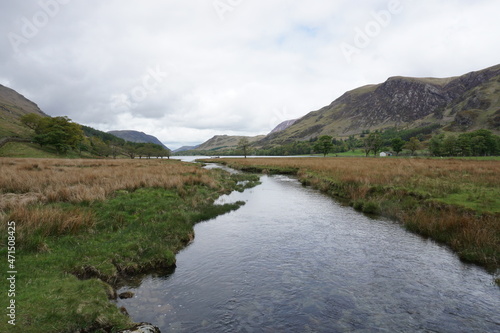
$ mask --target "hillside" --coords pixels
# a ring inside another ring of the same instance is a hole
[[[266,136],[262,135],[253,137],[237,136],[217,135],[207,141],[196,148],[196,150],[205,151],[213,151],[230,149],[234,149],[238,147],[239,141],[243,138],[247,138],[250,143],[256,142],[264,138]]]
[[[373,130],[393,127],[404,128],[413,128],[433,124],[440,124],[444,130],[461,132],[479,129],[489,129],[496,133],[500,133],[500,64],[483,70],[466,74],[462,76],[442,79],[434,78],[391,77],[384,83],[364,86],[347,92],[329,105],[317,111],[311,112],[298,120],[294,124],[283,131],[269,134],[265,139],[256,144],[262,146],[280,144],[300,140],[305,140],[322,135],[329,135],[340,137],[359,134],[364,130]]]
[[[138,143],[152,143],[160,145],[167,149],[168,149],[159,139],[154,136],[141,132],[132,130],[118,130],[114,131],[108,131],[107,133],[111,134],[115,136],[123,139],[127,141]]]
[[[0,138],[5,137],[14,137],[12,136],[27,137],[29,134],[29,130],[19,122],[19,118],[24,115],[30,113],[35,113],[43,116],[47,116],[37,105],[12,89],[11,89],[0,84]]]

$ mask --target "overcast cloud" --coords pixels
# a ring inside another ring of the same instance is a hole
[[[442,77],[453,76],[499,64],[500,4],[499,0],[366,0],[360,1],[334,0],[146,0],[142,1],[122,0],[21,0],[0,3],[0,83],[13,88],[38,104],[42,110],[52,116],[66,115],[75,121],[102,130],[134,129],[154,135],[171,148],[200,143],[217,134],[244,135],[266,134],[281,121],[298,117],[329,104],[346,91],[362,85],[382,82],[391,76]]]

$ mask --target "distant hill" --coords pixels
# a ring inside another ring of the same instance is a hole
[[[30,132],[27,128],[20,123],[19,118],[25,114],[34,113],[43,116],[47,116],[36,104],[10,88],[0,85],[0,137],[12,137],[14,136],[27,137]]]
[[[252,143],[258,141],[264,138],[266,136],[262,135],[253,137],[237,136],[219,135],[215,136],[199,146],[198,146],[197,150],[204,151],[213,151],[230,149],[234,149],[238,147],[239,141],[243,138],[247,138],[251,144]]]
[[[159,139],[151,135],[146,134],[142,132],[131,130],[116,130],[106,132],[115,136],[123,139],[127,141],[139,143],[152,143],[160,145],[167,149],[168,149]]]
[[[199,149],[197,148],[201,145],[198,145],[194,146],[183,146],[173,151],[173,153],[177,153],[185,151],[194,150]]]
[[[298,120],[294,124],[282,131],[272,133],[255,145],[261,146],[282,144],[299,140],[305,140],[322,135],[330,135],[336,137],[343,137],[360,133],[365,130],[373,130],[394,127],[407,129],[437,124],[447,131],[465,132],[480,129],[488,129],[500,134],[500,64],[486,69],[451,78],[427,78],[391,77],[384,83],[364,86],[347,92],[329,105],[317,111],[311,112]]]

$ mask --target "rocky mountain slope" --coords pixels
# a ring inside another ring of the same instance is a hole
[[[257,145],[279,144],[299,140],[304,140],[322,135],[341,137],[360,133],[364,130],[382,129],[392,127],[411,128],[433,124],[441,124],[444,130],[455,131],[468,131],[483,128],[500,133],[500,64],[486,69],[451,78],[426,78],[392,77],[382,84],[364,86],[348,92],[327,106],[317,111],[311,112],[298,120],[294,124],[283,131],[272,133]]]
[[[285,130],[289,127],[293,125],[297,120],[298,119],[294,119],[290,120],[287,120],[282,122],[275,127],[270,133],[270,134],[279,132]]]
[[[6,137],[19,136],[23,137],[28,135],[29,133],[28,129],[20,123],[19,118],[24,115],[30,113],[35,113],[43,116],[47,116],[36,104],[26,98],[22,95],[10,88],[0,85],[0,137]]]
[[[132,130],[116,130],[106,132],[115,136],[123,139],[127,141],[139,143],[152,143],[160,145],[167,149],[168,149],[159,139],[154,136],[141,132]]]

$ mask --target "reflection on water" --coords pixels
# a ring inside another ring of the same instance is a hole
[[[195,242],[177,255],[177,269],[169,276],[145,277],[140,285],[122,288],[120,292],[127,290],[135,292],[135,298],[118,301],[119,306],[125,306],[134,321],[147,321],[159,326],[163,332],[500,332],[500,288],[494,285],[492,276],[477,267],[460,262],[448,249],[403,230],[398,224],[381,219],[372,219],[341,205],[313,190],[302,187],[296,180],[281,176],[263,177],[261,186],[220,199],[224,202],[242,200],[248,203],[238,210],[197,225]]]

